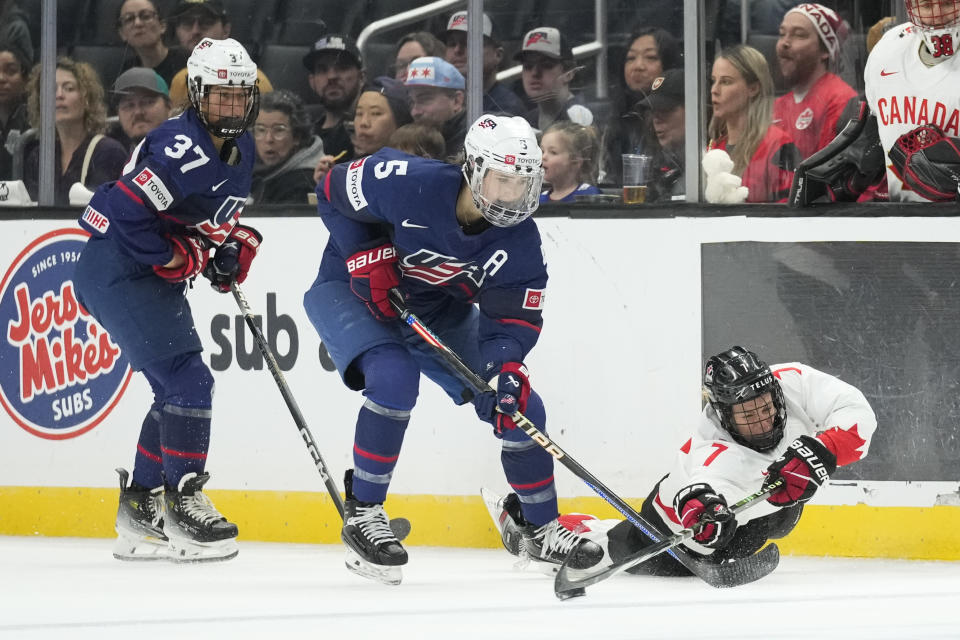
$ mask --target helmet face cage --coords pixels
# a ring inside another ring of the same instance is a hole
[[[734,347],[718,355],[711,357],[706,366],[704,376],[704,387],[708,400],[720,420],[722,426],[736,442],[757,451],[767,451],[777,446],[782,438],[786,423],[786,406],[779,383],[766,364],[752,352],[739,347]],[[767,428],[770,418],[763,410],[769,402],[773,405],[772,425]],[[752,414],[748,420],[742,416],[748,412]]]
[[[906,0],[905,4],[908,17],[922,37],[931,55],[935,58],[948,57],[953,55],[960,44],[960,0]]]
[[[217,137],[225,139],[233,139],[238,137],[254,124],[259,112],[260,94],[257,86],[231,85],[211,85],[204,86],[199,78],[190,78],[189,83],[189,96],[191,104],[197,112],[199,118],[207,130]],[[212,120],[210,113],[223,113],[222,101],[227,92],[213,89],[222,86],[239,86],[242,90],[244,103],[243,116],[226,116]]]
[[[471,190],[474,203],[488,222],[499,227],[508,227],[518,224],[534,213],[539,205],[539,197],[543,179],[542,154],[532,129],[523,118],[484,115],[471,126],[464,141],[466,157],[462,170]]]
[[[243,134],[256,120],[259,109],[259,90],[257,86],[257,68],[242,45],[233,39],[217,40],[205,38],[196,46],[187,62],[188,74],[188,93],[191,104],[207,130],[215,136],[225,139],[233,139]],[[242,100],[242,108],[238,110],[235,105]]]

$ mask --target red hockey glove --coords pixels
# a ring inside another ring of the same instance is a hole
[[[957,198],[960,175],[960,139],[947,137],[941,129],[935,125],[923,125],[899,137],[888,154],[897,173],[906,185],[924,198],[933,201],[951,201]]]
[[[502,437],[504,431],[516,428],[516,424],[511,416],[518,412],[526,411],[527,403],[531,390],[526,367],[522,363],[514,362],[509,362],[502,365],[499,374],[490,381],[491,386],[496,386],[496,392],[491,392],[478,394],[474,400],[476,412],[480,418],[493,424],[496,437]]]
[[[208,249],[203,239],[189,236],[171,234],[166,237],[171,243],[174,256],[180,255],[184,257],[184,263],[177,267],[169,268],[159,265],[153,265],[153,269],[156,275],[165,280],[172,283],[177,283],[192,279],[202,272],[208,260]]]
[[[777,506],[785,507],[808,501],[820,486],[827,481],[837,468],[836,457],[819,439],[806,435],[802,435],[791,443],[785,452],[768,467],[764,487],[783,477],[785,482],[782,488],[769,496],[766,501]]]
[[[252,227],[237,224],[226,240],[215,250],[213,258],[209,261],[203,272],[204,277],[210,280],[212,288],[222,293],[228,293],[232,282],[243,283],[247,276],[252,262],[262,241],[262,235]]]
[[[725,499],[714,491],[707,483],[697,483],[681,489],[674,498],[673,505],[683,527],[689,528],[701,525],[693,537],[699,544],[711,548],[722,548],[730,542],[737,528],[735,516],[728,508]]]
[[[346,267],[351,276],[350,286],[353,293],[362,299],[370,311],[378,320],[387,321],[399,317],[389,302],[389,290],[399,285],[400,278],[397,266],[398,257],[396,249],[392,244],[386,243],[373,248],[360,251],[346,259]]]

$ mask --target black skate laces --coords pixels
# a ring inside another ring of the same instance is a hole
[[[364,536],[374,544],[379,544],[385,542],[399,542],[390,528],[387,516],[381,504],[375,504],[368,506],[358,505],[355,516],[349,518],[349,523],[358,527]]]

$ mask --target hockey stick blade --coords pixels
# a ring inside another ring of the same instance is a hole
[[[258,347],[276,384],[306,447],[339,514],[342,519],[344,512],[343,500],[326,464],[321,455],[311,432],[287,383],[278,363],[255,318],[239,284],[234,281],[231,285],[231,291],[246,324],[251,332]],[[390,520],[390,527],[396,537],[401,541],[405,539],[411,530],[411,523],[403,517]]]
[[[585,587],[595,584],[640,564],[692,538],[698,532],[693,528],[687,528],[629,556],[620,562],[596,572],[571,569],[568,564],[576,549],[569,554],[557,574],[554,587],[556,596],[563,600],[576,595],[583,595]],[[755,581],[769,574],[779,565],[779,549],[775,544],[771,544],[759,552],[746,558],[732,559],[719,563],[710,562],[706,557],[692,557],[698,568],[694,573],[710,585],[719,588],[733,587]],[[763,500],[782,486],[785,481],[781,478],[762,489],[740,500],[729,509],[734,514],[739,513]]]

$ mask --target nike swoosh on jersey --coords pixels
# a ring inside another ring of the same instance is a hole
[[[411,222],[409,218],[402,221],[401,226],[405,228],[409,228],[428,229],[428,226],[421,225]]]
[[[214,191],[218,190],[221,186],[226,183],[229,179],[225,179],[225,180],[211,187],[211,190]]]
[[[881,76],[884,77],[890,76],[899,73],[898,71],[890,72],[884,71],[886,70],[881,70],[880,73]]]

